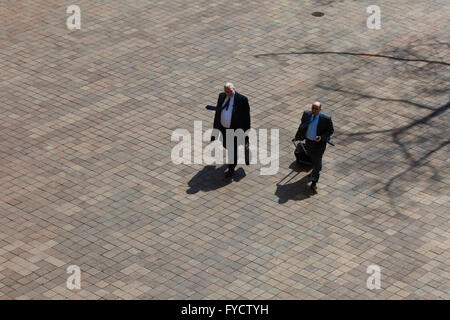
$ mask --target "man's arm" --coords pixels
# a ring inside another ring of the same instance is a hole
[[[321,136],[321,141],[325,142],[329,141],[328,140],[334,132],[334,129],[331,117],[330,118],[329,116],[328,121],[329,119],[327,129]]]
[[[305,121],[306,117],[306,112],[304,111],[302,115],[301,122],[296,133],[294,138],[293,141],[300,140],[301,140],[300,138],[300,134],[302,129],[302,125],[304,124],[306,120]]]
[[[216,109],[213,122],[213,129],[219,129],[219,123],[220,119],[219,108],[221,98],[221,94],[219,94],[218,100],[216,105]],[[215,139],[214,135],[212,135],[210,141],[215,141]]]
[[[213,127],[214,128],[218,129],[219,127],[219,122],[218,122],[220,118],[219,111],[219,106],[222,94],[219,94],[218,100],[216,105],[216,109],[214,118]]]
[[[250,114],[250,109],[248,99],[249,98],[245,97],[244,96],[242,106],[243,104],[242,118],[243,116],[242,123],[242,128],[244,131],[245,133],[249,128],[250,130],[251,125]]]

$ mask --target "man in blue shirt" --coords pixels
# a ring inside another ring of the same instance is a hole
[[[312,106],[311,111],[304,111],[299,128],[293,141],[298,140],[306,140],[305,145],[308,154],[311,158],[313,169],[309,176],[311,183],[312,181],[311,187],[313,191],[317,191],[317,185],[322,167],[322,158],[326,148],[327,143],[334,131],[333,125],[331,117],[321,113],[321,103],[316,101]]]

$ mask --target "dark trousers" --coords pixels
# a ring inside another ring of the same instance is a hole
[[[229,160],[232,158],[231,151],[231,150],[228,150],[226,144],[226,130],[225,128],[221,126],[220,130],[222,135],[223,143],[223,147],[227,150],[228,154],[228,159],[231,163],[228,164],[228,166],[229,170],[234,171],[234,170],[237,165],[237,161],[238,145],[237,137],[234,137],[234,145],[233,150],[232,148],[234,155],[233,153],[233,158],[232,162]]]
[[[313,141],[306,139],[305,145],[308,154],[311,158],[312,164],[313,169],[310,175],[310,180],[313,182],[318,182],[320,176],[320,172],[322,169],[322,158],[326,148],[326,143],[318,142]]]

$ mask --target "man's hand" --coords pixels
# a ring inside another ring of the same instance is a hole
[[[321,141],[321,137],[320,136],[316,136],[315,142],[320,142]]]

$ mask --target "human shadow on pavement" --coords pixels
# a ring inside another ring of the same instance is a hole
[[[312,167],[297,164],[295,160],[289,167],[289,168],[293,170],[277,183],[277,188],[274,194],[279,197],[278,203],[282,204],[290,200],[300,201],[308,198],[315,193],[310,189],[308,185],[309,179],[308,175],[303,176],[299,181],[294,179],[303,172],[305,173],[309,171]]]
[[[246,176],[245,170],[242,168],[237,168],[235,172],[232,179],[234,180],[232,181],[238,182]]]
[[[224,177],[227,164],[217,168],[213,165],[208,165],[198,172],[188,183],[189,189],[185,192],[189,194],[194,194],[201,190],[206,192],[219,189],[231,183],[232,180],[236,182],[242,179],[246,175],[244,170],[241,168],[237,169],[232,179],[227,179]]]

